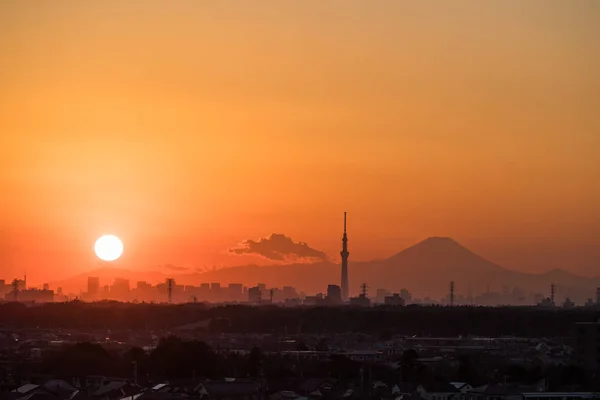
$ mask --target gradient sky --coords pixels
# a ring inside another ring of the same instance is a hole
[[[127,249],[121,264],[141,269],[167,263],[196,266],[233,265],[243,260],[225,252],[240,241],[280,232],[338,257],[343,210],[349,212],[351,260],[383,258],[429,236],[449,236],[505,267],[536,272],[557,268],[600,276],[600,1],[340,1],[115,1],[111,2],[3,0],[0,4],[0,276],[8,279],[26,269],[34,284],[94,268],[93,241],[105,231],[121,236]]]

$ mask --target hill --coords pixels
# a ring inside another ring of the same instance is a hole
[[[541,274],[528,274],[506,269],[474,253],[450,238],[432,237],[405,249],[386,259],[366,262],[349,262],[350,292],[356,296],[362,283],[367,283],[374,297],[376,289],[381,288],[396,292],[405,287],[419,297],[428,296],[439,299],[448,293],[449,281],[455,281],[457,293],[466,295],[469,288],[475,295],[489,290],[499,292],[517,287],[525,291],[547,294],[551,283],[558,285],[559,299],[568,296],[580,302],[593,295],[600,282],[596,279],[581,277],[562,270],[556,270]],[[201,283],[219,282],[223,285],[230,283],[241,283],[248,287],[263,283],[270,287],[294,286],[300,291],[311,293],[325,292],[328,284],[338,284],[340,280],[340,265],[328,262],[321,262],[312,264],[273,265],[267,266],[246,265],[192,274],[170,274],[178,283],[197,285]],[[110,284],[115,277],[122,277],[130,280],[132,286],[141,279],[153,284],[164,281],[166,274],[154,271],[146,272],[112,268],[102,268],[52,285],[75,291],[85,290],[88,276],[99,276],[102,284]]]

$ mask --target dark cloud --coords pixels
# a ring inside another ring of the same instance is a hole
[[[232,253],[243,255],[247,254],[258,255],[271,260],[282,261],[306,260],[315,261],[323,261],[328,259],[324,252],[311,248],[306,242],[295,242],[290,238],[282,234],[273,233],[267,238],[261,238],[258,242],[250,239],[245,240],[239,248],[229,249]]]
[[[191,268],[184,266],[178,266],[170,264],[167,264],[162,267],[165,269],[167,269],[173,271],[187,271]]]

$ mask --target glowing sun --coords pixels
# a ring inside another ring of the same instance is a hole
[[[122,255],[123,251],[123,244],[121,240],[117,237],[113,235],[104,235],[99,238],[95,243],[95,252],[98,258],[104,261],[115,261]]]

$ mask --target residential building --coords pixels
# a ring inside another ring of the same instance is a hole
[[[100,282],[99,277],[88,277],[87,284],[87,293],[90,295],[94,296],[98,294],[99,292],[100,286]]]
[[[338,305],[342,304],[342,294],[341,287],[337,285],[328,285],[327,292],[326,301],[328,305]]]

